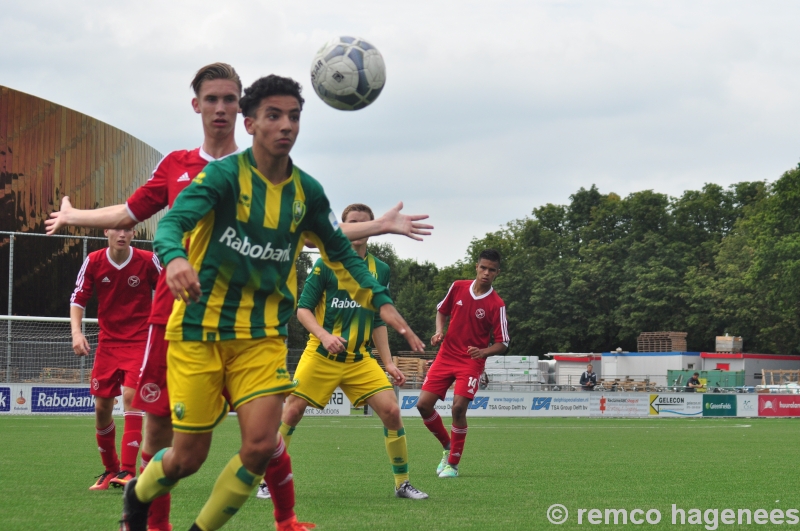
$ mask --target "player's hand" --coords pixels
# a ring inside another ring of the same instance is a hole
[[[485,358],[486,356],[485,352],[483,350],[473,346],[469,346],[467,350],[467,352],[473,360],[474,359],[478,359]]]
[[[386,365],[386,371],[394,380],[394,385],[399,386],[403,386],[406,382],[406,378],[402,371],[393,364],[388,364],[390,365]]]
[[[319,340],[322,342],[324,348],[330,353],[335,354],[343,352],[346,348],[347,340],[339,336],[335,336],[331,334],[329,334]]]
[[[90,348],[88,343],[85,337],[82,333],[78,332],[78,333],[73,334],[73,338],[72,345],[73,350],[77,356],[85,356],[89,354]]]
[[[432,346],[436,346],[442,342],[444,336],[444,332],[436,332],[431,338],[431,344]]]
[[[50,219],[45,220],[46,232],[47,235],[51,235],[56,233],[61,228],[68,225],[67,219],[70,213],[73,208],[68,196],[63,196],[61,203],[61,207],[59,211],[51,212],[50,215]]]
[[[427,236],[431,234],[430,230],[435,228],[431,225],[419,223],[419,221],[429,218],[428,214],[410,215],[400,214],[404,204],[400,201],[397,205],[381,216],[378,220],[384,228],[384,233],[404,235],[410,238],[418,241],[422,241],[422,236]]]
[[[418,352],[424,352],[424,344],[410,328],[406,322],[393,305],[389,304],[385,304],[380,307],[379,312],[381,319],[404,337],[413,351]]]
[[[171,292],[176,300],[182,300],[186,303],[197,302],[202,294],[199,279],[197,273],[185,258],[178,257],[172,260],[167,266],[167,271],[166,282]]]

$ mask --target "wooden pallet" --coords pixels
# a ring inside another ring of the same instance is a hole
[[[686,332],[642,332],[637,339],[637,350],[640,352],[685,352],[687,349]]]

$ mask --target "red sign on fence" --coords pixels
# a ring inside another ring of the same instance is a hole
[[[774,417],[781,417],[800,416],[800,395],[780,395],[768,394],[768,395],[758,395],[758,412],[759,416]]]

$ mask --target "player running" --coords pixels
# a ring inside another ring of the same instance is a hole
[[[299,84],[287,78],[269,76],[255,81],[240,102],[246,129],[253,137],[253,147],[236,156],[209,164],[177,199],[159,225],[155,242],[156,251],[164,260],[168,285],[175,298],[187,302],[175,304],[167,326],[170,401],[175,434],[173,448],[158,452],[139,478],[130,481],[125,488],[122,529],[133,531],[145,531],[148,503],[170,491],[179,479],[194,474],[206,459],[214,427],[226,416],[228,404],[221,394],[224,385],[237,412],[241,430],[242,446],[220,475],[192,530],[211,531],[219,528],[240,508],[263,477],[267,464],[282,468],[282,480],[265,474],[275,500],[278,488],[293,489],[290,461],[278,432],[284,397],[295,388],[285,368],[287,323],[296,306],[296,260],[305,238],[312,240],[325,260],[359,303],[379,311],[382,319],[404,335],[413,349],[421,351],[424,346],[396,311],[384,287],[376,282],[340,230],[320,184],[293,165],[289,155],[297,136],[302,102]],[[292,508],[287,519],[281,520],[283,508],[276,504],[277,530],[304,530],[309,527],[298,523]]]
[[[297,386],[286,401],[280,431],[288,448],[294,431],[308,406],[324,409],[336,387],[341,387],[356,408],[366,403],[378,414],[384,424],[385,446],[394,475],[396,498],[426,499],[428,495],[418,490],[409,483],[407,446],[405,433],[396,397],[391,384],[370,351],[370,344],[374,343],[388,373],[394,378],[398,385],[405,383],[405,377],[392,361],[386,325],[375,312],[363,307],[351,299],[333,271],[320,258],[316,261],[306,282],[298,305],[297,318],[311,334],[294,376]],[[352,248],[362,260],[378,283],[388,289],[390,275],[389,266],[366,251],[368,238],[352,241]],[[352,204],[345,208],[341,220],[351,222],[365,222],[375,219],[371,209],[364,204]],[[266,485],[260,485],[260,495]]]
[[[456,477],[467,434],[467,410],[477,391],[481,375],[484,370],[486,357],[503,353],[507,350],[509,340],[504,302],[493,289],[492,284],[499,272],[500,254],[491,248],[481,252],[476,267],[477,275],[475,281],[461,280],[453,283],[444,299],[437,305],[436,332],[430,341],[433,346],[442,345],[424,381],[417,406],[425,425],[441,443],[444,449],[442,459],[437,468],[437,475],[442,478]],[[449,436],[435,407],[437,400],[444,400],[447,390],[455,380],[455,386],[452,409],[452,428]],[[447,315],[450,319],[446,338],[444,330]]]
[[[90,253],[81,267],[70,302],[70,312],[73,349],[77,356],[88,356],[90,348],[81,328],[85,308],[93,293],[97,293],[98,303],[99,341],[92,370],[90,393],[95,396],[96,436],[98,447],[105,470],[89,490],[107,490],[110,483],[121,487],[136,474],[136,460],[142,437],[143,412],[131,406],[144,353],[148,333],[147,322],[151,309],[152,295],[162,267],[153,253],[131,247],[134,231],[130,229],[104,231],[109,243],[107,248]],[[121,464],[116,449],[115,423],[112,416],[115,398],[122,387],[124,417],[124,429],[121,444]]]

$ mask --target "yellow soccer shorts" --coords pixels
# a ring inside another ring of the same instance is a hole
[[[176,431],[194,433],[209,432],[226,417],[230,404],[234,409],[252,400],[263,396],[289,393],[295,388],[285,364],[287,350],[283,337],[274,338],[240,339],[213,342],[193,341],[170,341],[167,357],[167,379],[173,426]],[[228,400],[223,394],[225,390]]]
[[[392,390],[393,388],[388,378],[374,358],[365,358],[357,362],[347,363],[339,362],[325,358],[314,350],[306,350],[301,357],[294,378],[297,386],[292,394],[304,399],[313,407],[320,409],[325,408],[337,386],[341,388],[355,407],[359,407],[365,403],[368,398],[384,390]]]

